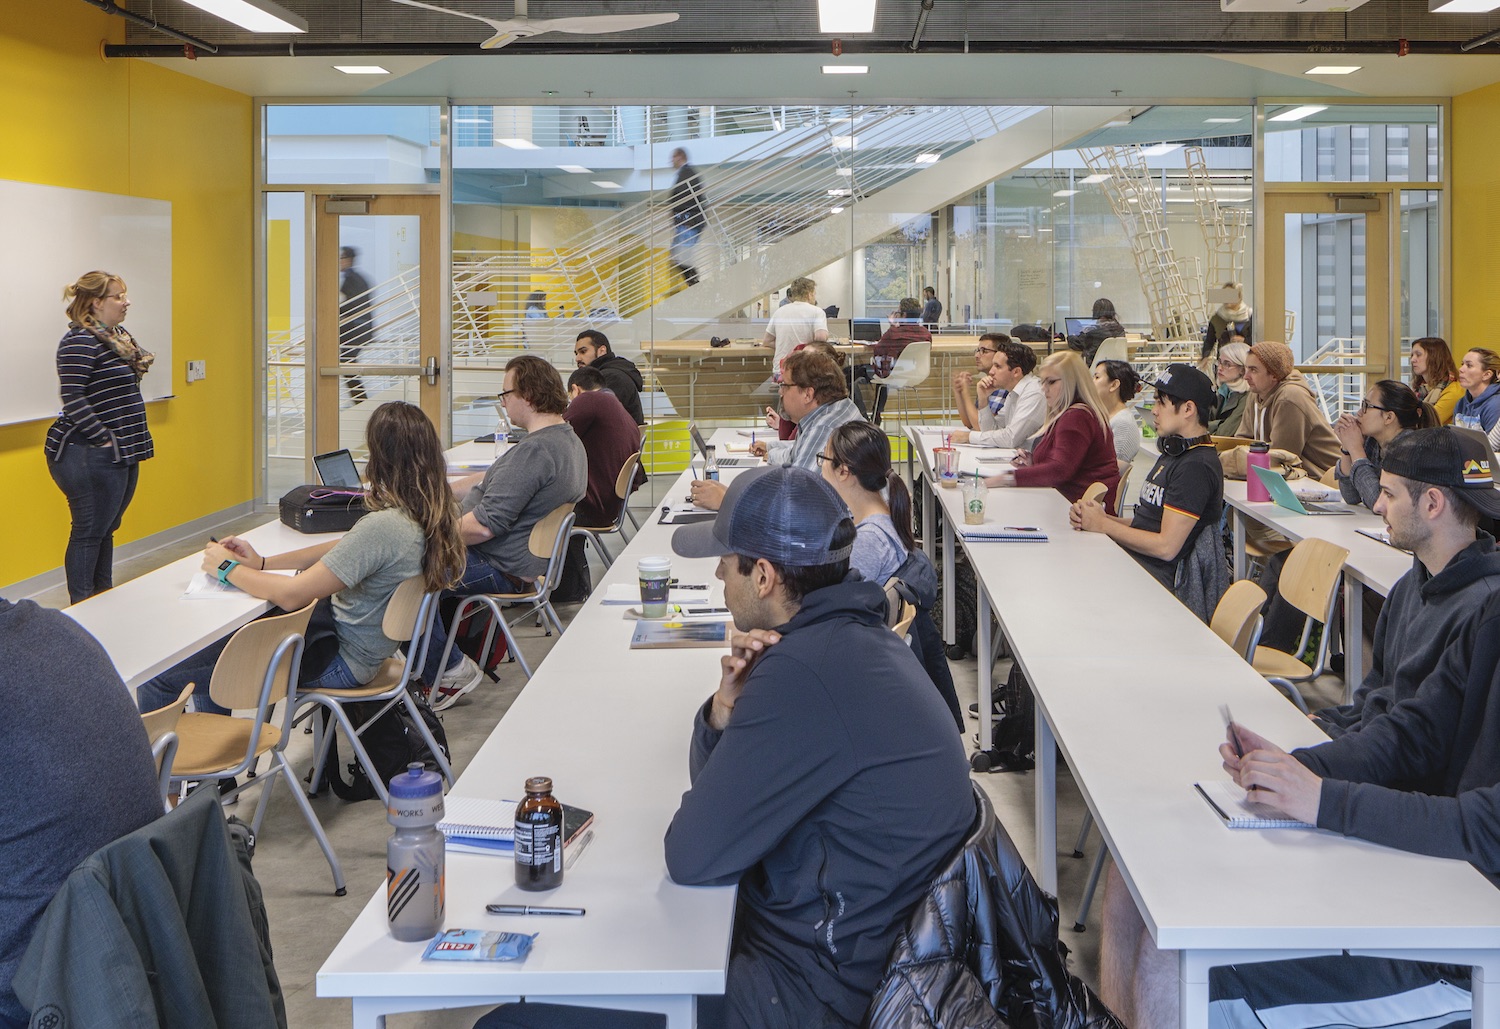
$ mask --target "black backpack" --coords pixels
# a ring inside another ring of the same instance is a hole
[[[414,762],[420,762],[429,770],[440,771],[439,765],[404,704],[398,703],[390,708],[360,734],[360,739],[382,781],[387,784]],[[361,801],[379,796],[358,759],[343,765],[339,755],[336,730],[326,708],[319,712],[324,721],[324,732],[333,732],[324,773],[336,796],[345,801]],[[446,759],[452,758],[442,722],[419,689],[408,687],[416,707]],[[382,702],[349,702],[343,707],[357,728],[380,708]],[[344,769],[349,774],[348,782],[344,778]]]

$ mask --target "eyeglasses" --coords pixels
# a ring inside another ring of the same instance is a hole
[[[516,392],[516,388],[513,388],[500,391],[496,399],[502,399],[506,396]]]
[[[834,457],[821,453],[816,453],[815,458],[820,466],[825,462],[829,462],[837,466],[839,462]]]
[[[118,300],[124,302],[128,302],[128,295],[124,292],[117,294],[106,294],[102,299],[111,300]]]
[[[784,392],[788,389],[795,388],[808,388],[806,386],[792,382],[783,382],[778,384],[778,390]]]
[[[1362,414],[1368,410],[1376,410],[1384,412],[1388,412],[1392,409],[1371,403],[1367,400],[1363,400],[1358,411]]]
[[[990,348],[980,346],[975,348],[974,353],[999,353],[998,349]]]

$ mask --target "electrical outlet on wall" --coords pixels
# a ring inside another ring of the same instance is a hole
[[[199,381],[206,378],[206,362],[202,360],[187,361],[187,372],[186,379],[188,383]]]

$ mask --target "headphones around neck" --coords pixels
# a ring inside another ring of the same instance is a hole
[[[1212,443],[1212,435],[1206,434],[1191,438],[1176,434],[1172,434],[1158,438],[1158,449],[1164,455],[1174,457],[1181,456],[1194,446]]]

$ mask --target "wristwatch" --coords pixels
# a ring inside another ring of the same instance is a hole
[[[237,560],[233,559],[226,559],[217,567],[217,577],[221,583],[228,584],[228,574],[241,563]]]

